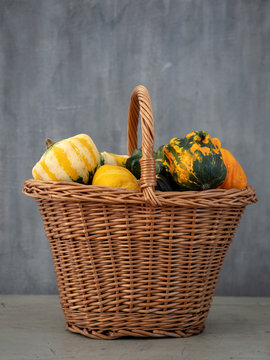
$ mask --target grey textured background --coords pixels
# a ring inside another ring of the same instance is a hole
[[[48,244],[35,201],[20,194],[23,181],[31,177],[31,168],[44,152],[44,138],[49,137],[58,140],[84,132],[92,137],[100,151],[105,150],[117,153],[126,153],[126,122],[130,93],[136,85],[143,84],[148,87],[152,100],[155,119],[156,145],[166,143],[174,136],[183,136],[194,129],[208,130],[213,137],[219,137],[225,147],[230,149],[245,169],[249,183],[256,187],[260,202],[246,210],[225,262],[217,291],[221,295],[270,295],[269,186],[270,72],[270,0],[155,0],[151,1],[137,0],[100,1],[96,0],[0,0],[0,196],[0,293],[53,293],[57,291],[55,276]]]

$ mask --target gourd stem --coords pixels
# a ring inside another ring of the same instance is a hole
[[[48,138],[45,140],[46,148],[49,149],[54,143],[55,145],[55,143],[52,139]]]

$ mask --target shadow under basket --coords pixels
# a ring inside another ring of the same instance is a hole
[[[173,192],[154,191],[155,171],[153,157],[154,134],[151,102],[146,88],[139,86],[132,92],[128,124],[128,155],[137,147],[137,129],[139,113],[142,121],[143,155],[141,163],[141,191],[86,185],[76,183],[34,180],[27,180],[23,189],[24,194],[35,198],[39,206],[54,262],[61,304],[66,320],[66,327],[71,331],[96,339],[113,339],[126,336],[139,337],[185,337],[198,334],[203,330],[224,258],[231,242],[243,212],[246,206],[257,201],[255,189],[249,186],[241,190],[233,189],[229,190],[217,189],[201,191]]]

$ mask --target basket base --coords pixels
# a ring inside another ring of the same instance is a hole
[[[157,330],[152,331],[136,330],[137,331],[124,329],[117,331],[96,331],[85,328],[80,328],[75,325],[72,325],[67,322],[66,325],[66,329],[72,332],[80,334],[93,339],[106,340],[111,340],[119,338],[128,337],[146,338],[153,337],[151,338],[173,337],[177,338],[182,337],[189,337],[193,335],[197,335],[201,333],[204,329],[204,323],[195,328],[190,328],[186,330],[169,331]]]

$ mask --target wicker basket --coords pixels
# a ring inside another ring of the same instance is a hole
[[[126,336],[143,337],[185,337],[198,334],[203,330],[224,258],[246,205],[256,202],[255,188],[248,186],[242,190],[225,190],[219,189],[202,191],[172,192],[164,192],[154,191],[155,183],[155,163],[153,158],[154,128],[151,103],[147,89],[142,86],[137,86],[131,96],[128,121],[128,155],[137,147],[137,128],[139,116],[141,114],[142,129],[141,192],[107,187],[83,185],[77,183],[29,180],[25,182],[23,193],[36,199],[39,205],[54,262],[62,308],[66,319],[66,327],[71,331],[96,339],[113,339]]]

